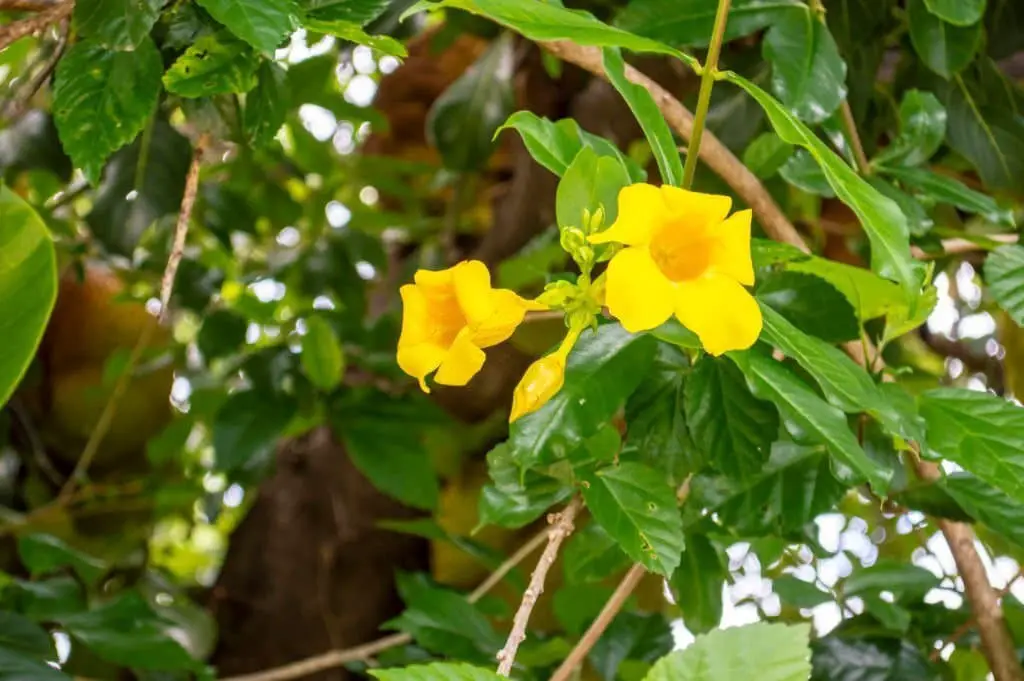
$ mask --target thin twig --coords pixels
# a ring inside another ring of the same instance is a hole
[[[513,620],[513,625],[505,645],[497,654],[499,665],[497,671],[499,676],[509,677],[519,645],[525,640],[529,618],[536,603],[543,591],[547,574],[556,560],[560,546],[566,537],[570,535],[574,528],[574,521],[582,503],[579,497],[575,497],[561,513],[548,518],[552,525],[548,533],[548,543],[533,572],[528,586]]]
[[[17,40],[23,37],[37,32],[68,17],[73,9],[74,4],[72,0],[66,1],[52,6],[40,12],[35,16],[4,26],[0,28],[0,50],[4,49]]]
[[[209,135],[204,133],[199,139],[194,149],[192,161],[187,174],[184,193],[174,234],[173,244],[161,282],[161,299],[160,319],[164,322],[168,313],[170,297],[172,292],[177,271],[182,259],[188,231],[189,222],[198,191],[198,178],[202,156],[209,141]]]
[[[946,640],[943,644],[936,647],[930,654],[929,659],[933,662],[937,662],[939,659],[943,650],[948,646],[954,644],[976,625],[976,618],[972,615],[961,624]],[[1022,566],[1013,577],[1009,580],[1005,586],[996,592],[998,598],[1003,598],[1009,593],[1014,585],[1024,574],[1024,566]]]
[[[719,0],[714,21],[711,39],[701,75],[700,87],[692,132],[688,145],[682,183],[683,189],[689,189],[692,185],[694,177],[712,91],[717,74],[717,64],[724,36],[731,0]]]
[[[6,105],[0,117],[9,123],[19,118],[28,107],[30,101],[49,78],[66,49],[70,27],[69,19],[65,19],[60,22],[59,36],[52,52],[47,56],[43,65],[24,88],[18,88],[18,92]]]
[[[39,12],[52,8],[58,4],[58,0],[0,0],[0,11],[16,11]]]
[[[958,238],[942,240],[942,253],[929,253],[916,246],[911,246],[912,253],[915,258],[925,260],[939,258],[948,255],[967,253],[982,250],[986,250],[987,246],[966,239]],[[1019,237],[1015,234],[998,234],[996,235],[987,235],[983,238],[1003,245],[1018,243]]]
[[[862,141],[857,130],[856,123],[850,106],[848,100],[844,99],[840,107],[843,124],[850,141],[853,151],[858,170],[860,174],[865,176],[870,174],[871,170],[870,164],[865,153]]]

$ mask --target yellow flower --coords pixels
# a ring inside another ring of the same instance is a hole
[[[537,360],[528,367],[521,380],[515,389],[513,395],[513,401],[509,419],[510,423],[525,415],[533,412],[539,409],[552,398],[563,386],[566,358],[569,348],[564,348]]]
[[[481,368],[486,358],[482,349],[493,346],[509,338],[530,309],[544,309],[540,305],[524,300],[512,291],[491,288],[490,273],[481,261],[466,261],[442,271],[418,270],[413,283],[400,288],[404,311],[401,334],[398,344],[397,361],[401,369],[418,380],[421,388],[429,393],[425,378],[436,369],[435,381],[445,385],[465,385]]]
[[[675,187],[637,183],[622,189],[619,195],[618,219],[606,231],[589,237],[592,243],[618,242],[627,246],[612,258],[607,271],[606,303],[610,311],[630,333],[656,328],[674,314],[682,324],[697,334],[707,352],[713,355],[750,347],[756,340],[762,328],[762,316],[757,302],[744,287],[755,283],[750,250],[751,210],[740,211],[727,218],[731,205],[730,197],[692,192]]]

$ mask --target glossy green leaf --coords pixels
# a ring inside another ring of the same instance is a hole
[[[566,543],[563,555],[563,565],[566,583],[581,584],[600,582],[620,573],[629,566],[630,561],[614,539],[600,524],[592,522],[573,534]]]
[[[0,250],[4,255],[0,262],[0,337],[4,338],[4,349],[0,356],[0,405],[4,405],[21,380],[29,366],[39,344],[56,299],[57,288],[56,256],[52,238],[43,221],[29,205],[5,186],[0,186]]]
[[[0,677],[7,681],[70,681],[71,677],[64,674],[44,662],[24,655],[17,651],[8,649],[0,640]]]
[[[261,52],[270,53],[281,46],[286,36],[294,27],[293,8],[288,0],[260,0],[256,2],[249,0],[197,0],[199,4],[217,21],[228,28],[233,34]]]
[[[652,151],[664,183],[680,187],[682,180],[683,168],[678,149],[671,130],[649,91],[645,88],[627,79],[625,73],[625,64],[620,51],[614,48],[604,48],[604,67],[610,82],[625,100],[642,128]]]
[[[840,291],[853,306],[861,322],[883,316],[895,309],[905,305],[900,288],[895,284],[865,269],[817,257],[809,257],[786,264],[787,271],[813,275],[826,281]]]
[[[441,655],[452,658],[484,661],[489,660],[502,645],[503,641],[483,614],[461,594],[420,581],[414,576],[400,576],[398,580],[399,590],[408,607],[397,617],[385,623],[382,628],[403,631],[411,635],[419,646]]]
[[[657,339],[681,348],[697,350],[702,348],[699,338],[691,331],[685,327],[673,316],[663,324],[647,333]]]
[[[48,660],[57,658],[53,641],[47,632],[31,620],[18,613],[0,610],[0,652],[11,655],[18,655],[37,660]],[[3,674],[4,664],[0,661],[0,678],[5,678]]]
[[[949,23],[928,11],[925,0],[908,0],[907,10],[910,38],[916,52],[927,67],[947,79],[952,77],[964,69],[974,58],[980,44],[982,32],[981,24],[967,27],[958,26]]]
[[[670,576],[678,565],[684,545],[681,516],[677,507],[675,492],[666,482],[663,475],[651,468],[638,463],[624,462],[618,465],[600,470],[586,478],[587,482],[583,489],[583,497],[594,518],[633,560],[641,563],[651,570],[665,576]]]
[[[18,553],[22,562],[33,577],[47,574],[64,567],[71,567],[85,584],[94,584],[109,568],[104,562],[73,548],[60,539],[51,535],[41,534],[30,534],[18,537]]]
[[[403,58],[407,57],[407,51],[403,43],[388,35],[369,34],[357,23],[349,21],[329,20],[321,20],[307,16],[303,21],[304,27],[309,30],[334,36],[343,40],[359,45],[365,45],[383,54]]]
[[[249,46],[224,32],[202,36],[168,69],[163,78],[164,85],[169,92],[190,98],[207,97],[218,94],[245,93],[257,86],[256,70],[260,62]]]
[[[949,474],[940,480],[939,485],[968,515],[1006,537],[1020,546],[1024,546],[1024,508],[1015,500],[997,488],[983,482],[971,474],[959,472]]]
[[[813,652],[811,681],[937,681],[944,678],[937,668],[931,664],[914,644],[897,638],[874,637],[870,638],[845,638],[835,634],[816,640],[812,645]]]
[[[773,132],[765,132],[754,139],[743,151],[743,164],[760,179],[767,179],[775,175],[791,156],[793,152],[793,145],[786,142]]]
[[[771,307],[794,325],[808,333],[829,342],[839,342],[852,340],[858,337],[859,329],[856,315],[853,306],[836,288],[821,278],[796,272],[778,271],[759,278],[756,293],[757,299]]]
[[[946,133],[947,116],[945,108],[934,94],[914,89],[904,94],[899,111],[900,125],[898,137],[876,157],[875,162],[893,165],[915,166],[924,163],[932,157],[942,144]]]
[[[710,465],[732,478],[741,479],[757,474],[768,460],[772,441],[776,439],[779,423],[778,412],[772,404],[758,399],[752,395],[742,374],[735,365],[725,360],[706,357],[697,363],[687,382],[685,390],[685,410],[687,423],[695,444],[709,461]]]
[[[686,628],[695,634],[704,634],[720,625],[723,609],[722,599],[723,587],[729,577],[727,563],[719,549],[703,534],[687,533],[680,564],[671,577],[670,583],[676,604],[680,607]]]
[[[491,670],[460,663],[451,663],[437,662],[432,664],[422,665],[417,665],[396,669],[369,669],[369,675],[382,681],[500,681],[501,677]]]
[[[295,414],[296,406],[293,402],[252,390],[232,394],[222,405],[215,416],[212,427],[212,437],[217,469],[229,471],[241,468],[251,461],[267,457]]]
[[[810,123],[818,123],[829,117],[839,106],[846,95],[846,66],[827,27],[812,10],[804,11],[790,11],[782,13],[765,35],[763,46],[764,58],[772,64],[772,89],[781,102],[799,118]]]
[[[741,353],[731,353],[730,358],[734,360],[746,376],[755,395],[776,404],[789,427],[797,430],[799,435],[811,441],[825,445],[834,457],[855,472],[859,477],[866,478],[874,489],[886,490],[891,472],[882,468],[866,454],[849,428],[843,413],[820,398],[791,370],[770,357],[755,351],[746,351]]]
[[[675,45],[703,47],[710,42],[717,5],[717,0],[633,0],[620,12],[615,22],[618,27],[641,35]],[[806,13],[806,6],[797,0],[735,0],[731,5],[725,30],[724,40],[728,41],[748,35],[767,27],[784,15],[791,12]]]
[[[716,630],[697,638],[689,648],[670,654],[655,664],[643,681],[735,681],[739,679],[756,679],[760,681],[806,681],[810,673],[810,624],[785,625],[781,624],[756,623],[744,626]]]
[[[111,49],[132,50],[141,44],[146,38],[159,17],[164,0],[77,0],[74,9],[74,23],[80,35]]]
[[[80,582],[70,575],[34,581],[17,580],[5,588],[4,595],[10,598],[15,610],[35,621],[40,622],[52,621],[61,616],[79,612],[85,609],[85,601]]]
[[[484,486],[481,490],[479,503],[480,527],[491,525],[515,529],[531,523],[557,504],[568,499],[572,491],[570,487],[553,478],[547,477],[531,471],[524,473],[520,470],[507,445],[503,443],[496,446],[487,455],[488,470],[493,484]]]
[[[1020,121],[1013,111],[993,106],[987,106],[984,100],[985,94],[969,90],[964,79],[958,79],[952,85],[946,100],[948,119],[947,134],[949,145],[972,163],[987,188],[1019,190],[1024,184],[1024,122]]]
[[[984,264],[985,281],[992,296],[1000,306],[1020,326],[1024,326],[1024,246],[1016,245],[1005,245],[990,253]]]
[[[85,40],[75,43],[57,65],[53,94],[53,114],[64,149],[92,184],[98,184],[104,163],[113,152],[131,142],[143,129],[154,112],[160,90],[161,57],[154,43],[146,37],[132,52],[112,52],[96,42]]]
[[[951,204],[964,211],[980,215],[990,221],[1014,227],[1015,222],[1012,210],[1000,207],[992,197],[969,188],[961,182],[951,177],[920,168],[886,168],[881,171],[894,178],[907,187],[915,190],[932,201]]]
[[[307,330],[302,339],[301,361],[304,372],[313,384],[322,390],[329,391],[337,387],[341,382],[345,369],[345,360],[340,342],[330,324],[323,317],[314,316],[306,320]]]
[[[387,10],[390,0],[299,0],[299,5],[307,15],[325,20],[354,22],[359,25],[364,25],[376,19]]]
[[[510,38],[506,37],[497,41],[433,103],[427,118],[428,138],[440,153],[446,168],[457,171],[471,171],[481,168],[487,161],[495,147],[494,135],[508,117],[514,105],[514,95],[512,87],[513,65],[513,45]]]
[[[675,643],[671,625],[668,619],[660,613],[642,614],[627,611],[618,614],[604,632],[587,657],[589,664],[602,679],[612,680],[629,676],[628,669],[632,663],[645,668],[647,663],[652,663],[671,651]]]
[[[996,487],[1020,502],[1024,499],[1024,409],[994,395],[955,388],[941,388],[924,393],[919,399],[921,414],[927,423],[929,451],[932,455],[951,460],[984,481]]]
[[[787,574],[773,579],[773,590],[784,604],[799,608],[812,608],[825,603],[833,601],[833,596],[823,591],[813,583],[802,580]]]
[[[586,230],[588,226],[587,219],[599,214],[604,216],[603,225],[613,224],[617,215],[619,191],[630,183],[630,179],[622,165],[616,159],[606,156],[600,156],[591,147],[583,147],[566,170],[558,185],[556,193],[556,221],[561,228],[574,228]]]
[[[982,18],[985,12],[986,0],[924,0],[924,4],[930,12],[948,23],[960,26],[968,26],[978,23]]]
[[[856,569],[843,583],[843,593],[850,596],[887,591],[891,593],[898,599],[917,600],[923,598],[930,590],[939,586],[940,580],[931,572],[925,568],[889,559],[883,559],[870,566]]]
[[[602,325],[596,332],[585,332],[568,359],[564,387],[538,411],[521,418],[511,425],[509,443],[516,461],[526,469],[538,462],[549,463],[566,457],[601,426],[611,418],[640,383],[651,363],[656,344],[650,336],[630,334],[616,324]]]
[[[791,185],[805,192],[828,198],[833,198],[835,194],[819,165],[805,149],[798,149],[795,154],[790,155],[786,162],[779,168],[779,175]]]
[[[284,123],[288,109],[291,103],[287,85],[287,73],[278,65],[269,61],[263,61],[257,72],[257,86],[247,95],[243,118],[243,126],[248,142],[256,148],[269,145]]]
[[[912,236],[925,236],[934,226],[934,221],[928,213],[921,201],[898,188],[888,180],[876,175],[869,179],[872,186],[885,196],[896,203],[907,219],[909,231]]]
[[[746,90],[764,109],[776,131],[783,140],[806,148],[818,163],[837,196],[855,212],[870,240],[872,269],[884,277],[892,279],[900,284],[908,299],[917,296],[921,285],[922,267],[912,259],[909,248],[909,234],[905,217],[894,202],[886,198],[857,175],[853,169],[837,156],[812,132],[770,96],[751,82],[733,73],[727,73],[726,78]]]

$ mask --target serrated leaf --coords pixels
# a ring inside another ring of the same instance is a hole
[[[1020,502],[1024,500],[1024,409],[993,395],[955,388],[941,388],[924,393],[919,399],[921,414],[927,423],[929,450],[933,456],[949,459],[986,482],[996,487]]]
[[[643,681],[735,681],[739,679],[756,679],[760,681],[807,681],[811,669],[809,644],[810,624],[785,625],[779,624],[757,623],[745,626],[716,630],[697,638],[692,645],[684,650],[672,653],[656,663]]]
[[[1024,246],[1016,245],[1005,245],[990,253],[984,264],[985,281],[993,298],[1018,326],[1024,326]]]
[[[620,28],[674,45],[704,47],[710,42],[717,6],[717,0],[632,0],[619,14],[615,22]],[[806,12],[806,7],[798,0],[735,0],[731,5],[725,29],[724,40],[728,41],[748,35],[767,27],[788,12]]]
[[[662,613],[641,614],[627,611],[617,615],[597,642],[588,656],[588,662],[596,671],[600,678],[610,681],[628,676],[627,666],[633,664],[640,665],[644,668],[672,650],[674,646],[674,638],[671,624]]]
[[[77,0],[74,9],[74,19],[76,27],[81,36],[91,39],[108,48],[123,50],[133,50],[146,38],[159,17],[161,9],[166,0]]]
[[[257,56],[247,44],[234,38],[225,32],[201,36],[163,75],[163,84],[169,92],[190,98],[207,97],[218,94],[244,93],[253,89],[257,83],[256,70],[259,64]]]
[[[828,342],[841,342],[858,338],[859,330],[856,314],[852,305],[839,290],[821,278],[796,272],[778,271],[758,278],[756,293],[757,299],[771,307],[794,325],[810,334]]]
[[[722,597],[723,586],[729,577],[727,564],[718,548],[703,534],[687,533],[680,564],[671,577],[670,585],[688,630],[696,634],[706,633],[720,625],[723,609]]]
[[[572,492],[572,488],[555,479],[530,471],[524,473],[520,470],[507,445],[499,444],[487,454],[488,471],[494,484],[484,486],[481,490],[479,505],[480,527],[490,524],[513,529],[522,527],[537,519],[553,506],[567,499]]]
[[[155,109],[160,89],[161,57],[153,41],[145,37],[132,52],[111,51],[90,40],[76,41],[57,65],[53,96],[54,117],[64,149],[93,185],[99,182],[103,164],[112,153],[132,141],[142,130]]]
[[[315,316],[306,320],[307,330],[302,339],[300,358],[304,372],[313,384],[322,390],[329,391],[337,387],[341,382],[345,369],[345,360],[339,340],[330,324],[323,317]]]
[[[372,669],[368,672],[372,677],[385,681],[499,681],[503,678],[491,670],[460,663],[446,663],[439,662],[426,665],[416,665],[399,669]]]
[[[598,523],[589,523],[581,530],[574,533],[565,544],[563,556],[563,566],[566,582],[570,584],[582,584],[600,582],[620,572],[628,567],[630,561],[612,536]]]
[[[678,565],[684,545],[681,516],[677,507],[675,492],[665,481],[663,476],[653,469],[638,463],[624,462],[616,466],[602,469],[587,477],[583,492],[584,499],[594,518],[633,560],[641,563],[647,568],[664,576],[670,576]]]
[[[980,215],[990,221],[1012,227],[1016,226],[1012,210],[1001,208],[992,197],[973,190],[956,179],[927,170],[918,168],[896,168],[884,167],[881,172],[896,179],[905,186],[920,192],[931,201],[950,204],[966,212]]]
[[[980,23],[973,26],[956,26],[929,12],[924,0],[908,0],[907,7],[908,24],[911,41],[916,52],[927,67],[941,76],[948,79],[960,72],[973,60],[981,42],[982,28]]]
[[[829,117],[839,106],[846,95],[846,66],[826,25],[818,19],[817,14],[809,9],[805,11],[791,11],[782,13],[765,35],[763,50],[765,59],[772,63],[772,89],[781,102],[799,118],[810,123],[818,123]]]
[[[932,157],[941,145],[945,137],[947,117],[945,108],[933,93],[913,89],[905,93],[899,107],[900,129],[898,137],[876,157],[875,162],[893,165],[915,166],[923,163]]]
[[[247,96],[244,110],[243,125],[249,143],[256,147],[268,145],[284,123],[290,103],[290,98],[287,85],[287,74],[278,64],[265,60],[260,66],[257,73],[257,85]]]
[[[896,638],[873,637],[869,638],[845,638],[838,635],[832,635],[816,640],[813,644],[813,666],[812,681],[937,681],[944,678],[936,666],[932,665],[916,646],[909,642]]]
[[[46,225],[31,206],[5,186],[0,184],[0,249],[0,260],[0,335],[3,339],[4,348],[0,355],[0,405],[4,405],[22,379],[36,353],[55,303],[57,292],[57,268],[54,244]]]
[[[1001,534],[1020,546],[1024,546],[1024,508],[1015,500],[995,487],[987,484],[970,474],[961,472],[948,474],[937,483],[969,516],[983,523],[996,532]]]
[[[271,53],[280,46],[288,32],[293,28],[293,8],[288,0],[198,0],[198,4],[220,23],[225,26],[235,35],[243,40],[257,50],[266,53]]]
[[[252,390],[231,394],[218,411],[212,424],[212,437],[217,470],[232,471],[243,467],[251,461],[261,459],[268,456],[296,412],[295,402]]]
[[[697,363],[687,382],[685,390],[685,409],[687,423],[695,443],[702,451],[712,466],[731,478],[742,479],[758,473],[769,458],[771,445],[778,432],[778,412],[771,403],[759,400],[752,395],[741,372],[735,365],[722,359],[706,357]]]
[[[923,0],[929,12],[949,23],[960,26],[968,26],[978,23],[984,15],[987,0]]]

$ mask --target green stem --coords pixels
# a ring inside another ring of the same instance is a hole
[[[691,187],[693,180],[699,155],[699,149],[709,107],[712,88],[718,72],[717,66],[730,6],[732,0],[719,0],[713,27],[713,32],[706,59],[702,69],[700,87],[693,128],[688,147],[684,169],[682,186],[687,189]]]

